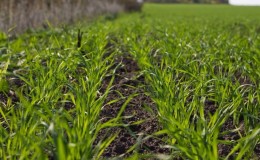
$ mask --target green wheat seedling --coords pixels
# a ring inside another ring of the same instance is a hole
[[[145,4],[142,15],[134,13],[130,15],[123,14],[113,21],[106,21],[102,18],[80,27],[70,26],[62,28],[51,28],[47,30],[35,31],[18,36],[10,41],[0,40],[0,125],[0,158],[5,159],[92,159],[123,158],[121,157],[104,157],[103,153],[112,148],[111,143],[117,138],[119,133],[104,133],[106,138],[102,139],[99,134],[105,131],[110,131],[117,127],[127,127],[129,124],[122,124],[123,114],[127,105],[136,95],[125,97],[121,94],[121,99],[126,100],[118,112],[116,117],[104,122],[104,117],[100,117],[100,113],[104,107],[119,101],[118,98],[106,100],[108,95],[111,91],[119,93],[113,86],[116,70],[120,68],[118,64],[114,64],[114,60],[119,56],[131,54],[140,69],[134,71],[145,87],[145,94],[151,98],[156,107],[155,114],[158,114],[161,130],[147,135],[131,133],[137,142],[121,155],[129,155],[128,159],[156,158],[161,159],[259,159],[258,149],[260,142],[259,130],[260,96],[260,53],[259,46],[260,42],[259,33],[259,7],[235,7],[223,5],[216,6],[212,5],[169,5]],[[160,154],[148,149],[148,153],[139,153],[139,147],[152,136],[163,142],[161,148],[168,148],[167,152]]]
[[[113,126],[115,122],[108,122],[103,126],[99,118],[99,114],[113,82],[113,78],[103,94],[99,93],[102,80],[108,73],[113,61],[112,55],[104,58],[106,42],[104,32],[89,34],[90,39],[81,42],[85,47],[89,47],[87,43],[91,44],[90,48],[85,48],[87,55],[83,55],[72,47],[58,50],[54,50],[51,48],[61,48],[60,45],[69,46],[66,41],[61,37],[53,36],[47,40],[49,43],[46,49],[35,46],[33,44],[37,37],[33,37],[29,39],[30,46],[25,51],[25,56],[21,56],[24,60],[23,66],[14,72],[9,74],[20,79],[22,84],[17,88],[15,88],[15,94],[20,100],[12,103],[8,111],[1,110],[2,119],[1,134],[1,149],[0,154],[4,159],[11,158],[28,159],[29,157],[33,159],[45,159],[50,156],[59,159],[86,159],[99,158],[104,150],[104,147],[108,146],[116,135],[116,134],[98,142],[98,145],[94,145],[98,133],[103,127],[107,125]],[[8,64],[3,71],[6,72]],[[15,48],[15,50],[20,50],[20,48]],[[69,108],[65,107],[69,104]],[[77,33],[75,31],[72,35]],[[47,44],[44,43],[42,47]],[[13,60],[16,61],[15,56]]]
[[[177,38],[174,31],[179,29],[176,26],[171,29],[159,26],[156,30],[148,26],[149,21],[147,25],[140,26],[136,23],[135,30],[145,30],[145,32],[132,31],[125,40],[127,45],[143,70],[148,84],[148,93],[153,99],[157,105],[159,116],[164,129],[154,135],[166,134],[170,137],[167,141],[173,152],[173,157],[179,156],[184,158],[195,159],[220,159],[218,148],[220,144],[225,144],[233,147],[226,159],[237,153],[236,159],[240,159],[243,157],[254,157],[253,149],[259,140],[258,130],[259,126],[255,122],[259,122],[259,103],[258,98],[259,90],[258,88],[259,84],[254,80],[252,73],[255,65],[260,64],[252,60],[255,55],[250,56],[248,52],[242,52],[250,48],[244,48],[244,42],[237,39],[229,39],[226,32],[215,37],[213,45],[211,42],[217,33],[209,30],[202,34],[208,35],[203,39],[199,40],[189,32],[183,33]],[[233,130],[223,132],[222,127],[232,117],[233,123],[236,128]],[[220,137],[231,133],[238,135],[238,140],[220,140]],[[210,113],[204,113],[209,104],[214,106],[214,112]],[[246,137],[250,137],[256,143],[248,142]],[[159,37],[164,41],[158,41],[153,37]],[[198,30],[200,26],[196,26],[194,30]],[[245,62],[250,61],[251,67]],[[135,41],[129,44],[129,39]],[[227,42],[234,45],[229,46]],[[238,63],[237,59],[241,60]]]

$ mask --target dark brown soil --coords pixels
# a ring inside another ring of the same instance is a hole
[[[8,83],[8,87],[9,86],[7,91],[0,91],[0,107],[4,107],[8,105],[7,104],[8,101],[12,101],[12,104],[16,103],[20,100],[19,99],[14,90],[16,88],[17,88],[21,87],[24,83],[18,78],[14,76],[7,76],[6,79]]]
[[[146,95],[143,88],[144,82],[144,78],[142,75],[138,75],[140,70],[138,66],[131,56],[127,55],[125,56],[119,57],[116,59],[115,66],[120,65],[116,72],[115,80],[113,84],[113,91],[108,95],[107,102],[117,99],[122,99],[117,102],[104,107],[101,113],[101,118],[108,120],[112,118],[116,117],[127,98],[133,94],[136,94],[127,105],[122,115],[123,116],[122,123],[128,125],[125,127],[117,127],[112,130],[113,133],[120,132],[116,138],[109,146],[104,152],[103,156],[104,158],[119,157],[126,157],[130,155],[134,152],[138,152],[140,154],[169,154],[170,150],[160,147],[166,144],[163,141],[163,137],[151,137],[144,140],[144,138],[160,130],[162,128],[159,124],[155,105],[151,99],[151,98]],[[128,151],[132,146],[136,145],[135,149],[128,152]],[[104,84],[104,89],[109,81],[109,77]],[[108,131],[103,130],[105,131],[101,131],[100,138],[101,138],[103,133]],[[140,122],[139,124],[135,124],[136,122]]]
[[[3,107],[7,106],[7,103],[8,99],[12,101],[13,103],[18,102],[19,99],[18,98],[14,91],[10,90],[7,92],[0,92],[0,107],[3,106]]]

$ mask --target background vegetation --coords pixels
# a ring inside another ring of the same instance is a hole
[[[114,1],[92,0],[54,0],[56,1],[48,0],[38,0],[34,1],[28,0],[1,0],[0,5],[0,30],[5,31],[12,30],[15,32],[20,32],[30,28],[33,28],[51,25],[55,26],[58,24],[66,24],[94,16],[106,13],[116,13],[123,10],[123,6]]]
[[[29,0],[2,0],[0,3],[0,30],[7,32],[8,31],[17,32],[21,32],[31,28],[44,27],[51,25],[55,26],[62,23],[65,24],[71,23],[79,20],[102,14],[115,14],[124,10],[131,11],[140,11],[142,6],[143,5],[135,0],[106,0],[108,1],[100,0],[56,0],[58,1],[44,0],[31,1]],[[227,0],[145,0],[145,2],[170,3],[227,3]]]
[[[228,3],[228,0],[146,0],[147,2],[151,2],[164,3]]]

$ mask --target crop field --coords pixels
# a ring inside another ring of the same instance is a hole
[[[18,36],[11,36],[0,31],[0,159],[57,159],[61,160],[88,159],[186,159],[202,160],[233,159],[249,159],[256,160],[260,159],[260,7],[237,7],[225,5],[171,5],[145,4],[142,13],[135,13],[103,16],[91,22],[65,26],[58,28],[50,27],[44,30],[32,30]]]

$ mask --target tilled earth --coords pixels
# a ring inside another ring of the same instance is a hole
[[[142,75],[138,75],[140,70],[136,62],[129,56],[124,56],[116,58],[116,65],[120,65],[119,69],[117,69],[116,74],[115,80],[113,84],[113,91],[109,94],[107,98],[107,102],[117,99],[122,99],[114,103],[105,106],[102,111],[100,116],[108,120],[112,118],[116,117],[127,98],[128,97],[134,94],[136,94],[127,105],[123,113],[123,117],[122,123],[128,125],[125,127],[118,127],[113,129],[113,133],[120,132],[116,138],[109,146],[105,151],[103,155],[104,158],[115,157],[125,157],[131,155],[133,151],[137,152],[141,154],[168,154],[170,153],[169,149],[163,148],[164,143],[163,140],[163,136],[159,137],[144,138],[160,130],[161,126],[159,125],[158,118],[156,115],[156,107],[151,98],[146,95],[143,88],[144,84],[144,78]],[[109,79],[104,81],[104,88],[106,87]],[[136,147],[132,150],[128,150],[135,145]],[[104,131],[99,135],[101,136]]]

